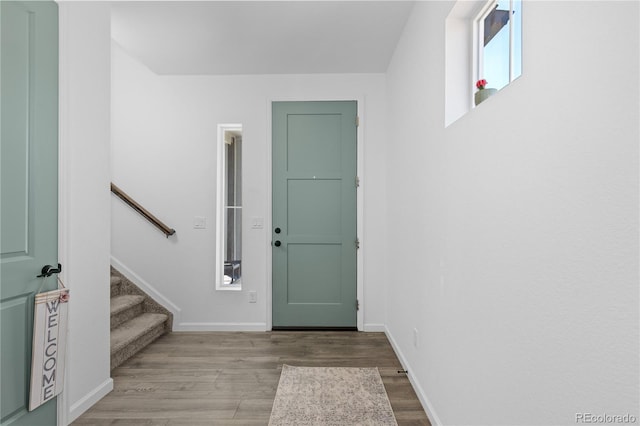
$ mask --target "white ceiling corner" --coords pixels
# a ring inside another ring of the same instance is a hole
[[[414,2],[396,1],[119,1],[112,3],[112,39],[156,73],[190,75],[348,73],[376,73],[385,72]]]

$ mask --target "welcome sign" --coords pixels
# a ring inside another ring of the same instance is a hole
[[[69,289],[60,289],[37,294],[35,300],[31,379],[29,412],[50,400],[60,393],[63,387],[65,351],[66,346]]]

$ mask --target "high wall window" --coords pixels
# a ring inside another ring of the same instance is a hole
[[[522,74],[522,4],[521,0],[491,0],[476,19],[477,37],[477,71],[476,80],[484,79],[488,82],[487,87],[494,88],[500,90]]]
[[[222,289],[237,290],[241,289],[242,268],[242,126],[234,124],[218,126],[218,150],[217,197],[216,270],[216,289]]]
[[[522,74],[522,34],[523,4],[522,0],[457,0],[445,20],[445,105],[444,124],[446,128],[473,109],[479,102],[506,86]],[[477,84],[478,80],[486,80],[485,88],[492,89],[481,93]]]

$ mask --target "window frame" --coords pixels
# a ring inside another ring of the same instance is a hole
[[[498,4],[498,0],[489,0],[481,9],[474,21],[474,68],[473,73],[475,77],[475,82],[486,77],[483,76],[484,70],[484,23],[485,19],[489,14]],[[510,17],[508,25],[509,33],[509,80],[506,85],[497,90],[500,90],[513,82],[517,77],[514,78],[514,62],[515,54],[514,31],[514,19],[512,18],[514,14],[514,0],[509,0],[509,5]],[[521,2],[519,7],[523,8],[523,2]]]
[[[242,134],[243,129],[242,124],[234,123],[228,124],[218,124],[218,133],[216,154],[217,158],[216,162],[217,166],[216,193],[216,228],[215,245],[216,249],[215,254],[215,290],[227,290],[238,291],[242,289],[242,277],[237,282],[229,284],[224,284],[224,266],[226,247],[226,219],[227,203],[225,197],[227,184],[226,171],[226,156],[225,149],[227,132],[239,132]]]

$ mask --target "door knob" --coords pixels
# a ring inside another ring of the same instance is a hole
[[[274,242],[274,244],[276,247],[280,247],[281,245],[281,241],[277,240]]]

